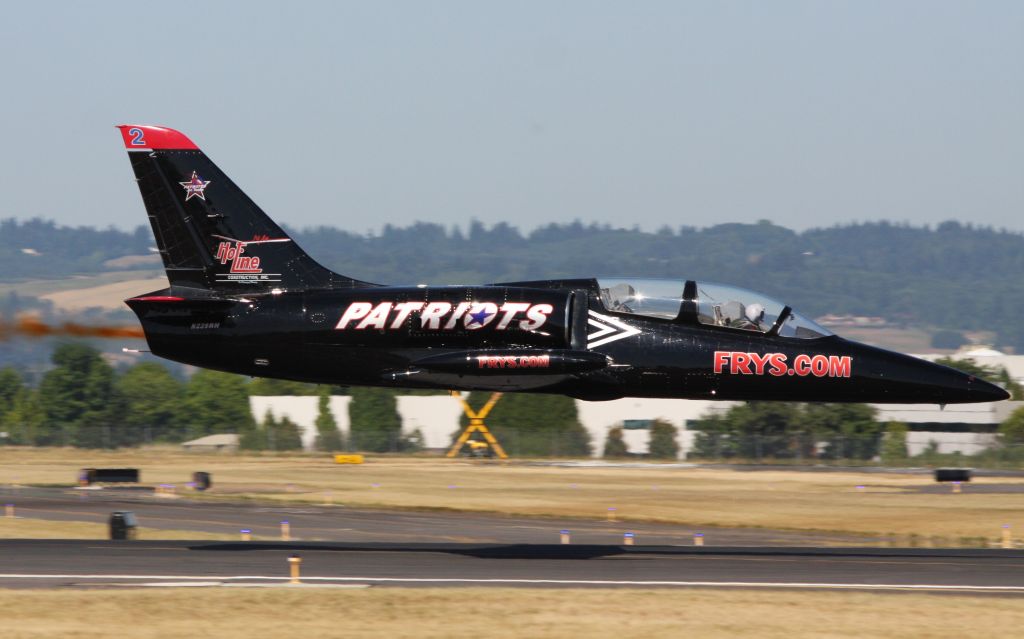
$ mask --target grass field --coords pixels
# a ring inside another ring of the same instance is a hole
[[[612,506],[621,520],[666,522],[692,525],[826,531],[876,535],[942,537],[954,543],[964,537],[998,538],[1005,523],[1019,539],[1024,531],[1024,491],[982,494],[975,487],[985,484],[1006,484],[1008,488],[1024,488],[1024,478],[982,478],[965,486],[963,494],[919,492],[934,483],[929,475],[840,472],[814,473],[785,470],[749,472],[720,469],[583,467],[573,468],[426,458],[369,458],[364,465],[335,465],[328,455],[205,455],[166,450],[101,452],[66,449],[6,449],[0,449],[0,491],[5,484],[72,485],[80,467],[140,467],[144,483],[186,483],[195,470],[211,471],[215,487],[204,499],[256,499],[321,503],[327,500],[351,506],[415,509],[444,509],[548,517],[603,518]]]
[[[1024,621],[1024,607],[1017,598],[817,592],[773,592],[734,590],[631,590],[447,589],[293,590],[278,589],[42,590],[0,590],[4,639],[111,637],[150,639],[169,637],[216,637],[220,639],[248,639],[252,637],[418,637],[559,638],[583,636],[670,638],[690,636],[712,639],[748,636],[762,639],[871,637],[876,638],[1017,637]]]
[[[90,275],[80,275],[57,279],[41,279],[10,283],[0,283],[0,295],[6,295],[13,292],[21,296],[32,297],[39,297],[67,291],[76,291],[103,287],[126,282],[144,282],[143,286],[153,284],[147,280],[156,280],[162,278],[166,287],[166,278],[162,269],[116,270]],[[95,306],[111,306],[114,302],[123,303],[123,298],[115,300],[113,296],[107,296],[110,298],[98,299]]]
[[[109,531],[107,524],[90,522],[58,521],[23,518],[14,518],[0,517],[0,538],[7,539],[108,539]],[[236,541],[238,536],[197,531],[156,529],[143,527],[138,529],[138,539],[183,540],[225,540]]]
[[[101,308],[105,310],[121,310],[125,308],[124,300],[144,293],[165,288],[169,285],[165,276],[143,279],[135,279],[96,286],[59,291],[40,295],[40,299],[47,300],[53,303],[56,308],[68,312],[74,312],[92,308]]]

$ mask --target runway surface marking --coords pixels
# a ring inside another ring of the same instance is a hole
[[[303,582],[407,583],[426,584],[505,585],[613,586],[648,587],[707,587],[718,588],[797,589],[873,590],[886,591],[903,590],[910,591],[985,592],[1024,593],[1024,586],[997,586],[930,584],[815,583],[793,582],[693,581],[647,580],[601,580],[469,578],[389,577],[318,577],[302,577]],[[66,579],[89,580],[174,581],[192,582],[213,579],[224,582],[255,581],[265,581],[287,583],[289,577],[254,575],[222,576],[204,575],[130,575],[108,574],[0,574],[0,579]]]
[[[207,525],[234,529],[239,523],[182,517],[171,517],[149,514],[144,517],[147,523],[151,521],[171,522],[177,525],[169,529],[184,528],[191,524]],[[108,516],[102,513],[74,510],[58,510],[34,507],[22,507],[20,512],[76,515],[90,521],[95,520],[102,522],[106,520]],[[373,534],[359,531],[353,528],[324,525],[311,525],[301,524],[301,531],[312,534],[323,532],[333,534],[344,532],[356,532],[362,534]],[[312,514],[316,515],[335,514],[342,516],[346,514],[343,510],[336,513],[325,513],[321,511],[304,511],[297,513],[288,513],[286,509],[259,508],[254,511],[261,514],[276,513],[280,515],[289,514]],[[447,535],[434,535],[439,539],[454,542],[463,542],[470,543],[487,541],[487,538],[451,534]],[[266,535],[271,535],[277,530],[276,523],[261,523],[248,526],[253,531],[266,529],[272,531]],[[422,533],[398,533],[389,531],[388,536],[395,537],[419,538]],[[522,525],[515,527],[527,529],[547,529],[547,527]],[[424,524],[423,520],[413,520],[418,528]],[[151,504],[142,504],[143,508]],[[298,536],[293,540],[301,540]],[[160,507],[164,504],[154,504]],[[684,534],[680,538],[687,538]]]
[[[627,555],[621,555],[603,558],[607,560],[625,560],[648,559],[676,561],[727,561],[777,563],[816,563],[839,564],[893,565],[934,566],[988,566],[984,563],[929,561],[918,561],[913,558],[899,558],[887,560],[877,559],[865,559],[861,557],[817,558],[804,557],[796,558],[772,557],[743,557],[722,555],[704,556],[695,555],[677,556],[660,556],[642,557]]]
[[[30,507],[23,507],[18,510],[34,513],[69,514],[83,516],[93,519],[106,520],[108,516],[101,513],[96,513],[87,511],[65,510],[58,510]],[[169,517],[146,514],[145,520],[153,520],[168,521],[178,523],[186,523],[207,524],[221,526],[231,526],[231,524],[222,521],[189,518],[181,517]],[[268,523],[266,526],[270,527],[273,525]]]
[[[165,547],[153,546],[139,547],[125,546],[114,549],[118,551],[126,550],[133,551],[143,551],[148,552],[154,550],[185,551],[189,551],[190,549],[186,547]],[[104,546],[87,546],[87,549],[94,550],[110,550],[110,547]]]

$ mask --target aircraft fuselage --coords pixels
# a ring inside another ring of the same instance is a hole
[[[472,286],[378,286],[331,271],[311,258],[185,135],[172,129],[146,125],[121,125],[121,134],[170,284],[167,289],[127,300],[140,319],[152,353],[196,366],[251,375],[331,384],[558,393],[589,399],[645,397],[841,402],[950,403],[1006,399],[1005,390],[952,369],[841,339],[784,304],[760,294],[710,282],[613,278],[539,281]]]
[[[159,356],[198,366],[245,374],[327,384],[560,393],[595,401],[627,396],[735,400],[762,399],[837,402],[948,403],[1002,400],[1003,390],[943,366],[832,336],[800,340],[755,332],[615,313],[604,308],[592,280],[534,283],[538,287],[512,286],[376,287],[250,295],[237,299],[143,297],[128,301],[143,323],[151,350]]]

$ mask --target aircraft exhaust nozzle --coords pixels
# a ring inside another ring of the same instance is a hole
[[[603,354],[584,351],[567,351],[549,350],[541,351],[505,350],[482,350],[461,352],[428,357],[413,362],[412,367],[431,372],[467,375],[543,375],[585,373],[603,368],[608,365],[608,358]]]

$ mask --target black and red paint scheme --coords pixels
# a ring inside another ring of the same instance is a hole
[[[843,339],[764,295],[704,282],[610,278],[563,279],[466,286],[380,286],[333,273],[313,260],[182,133],[163,127],[124,124],[120,128],[171,287],[127,300],[139,318],[152,353],[178,362],[242,374],[329,384],[556,393],[591,400],[637,397],[941,404],[1006,400],[1004,389],[953,369]]]

